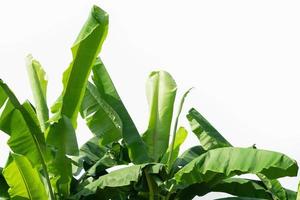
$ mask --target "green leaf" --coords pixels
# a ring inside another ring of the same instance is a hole
[[[34,111],[29,102],[25,102],[22,106],[19,102],[13,93],[3,81],[0,81],[0,91],[2,91],[2,94],[5,94],[8,100],[2,113],[0,117],[0,130],[7,133],[10,137],[8,143],[13,152],[26,156],[30,161],[34,167],[39,166],[43,161],[46,156],[46,148],[44,136],[36,122],[37,120]]]
[[[119,188],[131,185],[132,184],[138,182],[142,175],[144,167],[145,168],[149,168],[150,173],[159,173],[160,170],[162,170],[163,166],[162,164],[144,164],[140,165],[135,165],[120,169],[100,177],[96,180],[85,186],[83,190],[81,190],[77,195],[76,193],[75,197],[94,195],[98,190],[102,190],[106,188]]]
[[[188,121],[189,120],[191,127],[192,131],[193,131],[200,141],[201,144],[205,150],[207,150],[224,147],[228,147],[232,146],[212,125],[197,111],[193,108],[192,108],[187,116]]]
[[[174,143],[173,154],[172,152],[171,163],[170,161],[171,165],[172,165],[174,161],[175,161],[178,156],[181,144],[184,142],[188,134],[187,130],[183,127],[180,127],[177,132],[176,135]],[[171,146],[170,145],[167,151],[164,155],[161,161],[161,163],[167,164],[169,156],[171,150]]]
[[[81,108],[82,117],[86,120],[87,124],[90,129],[100,140],[99,140],[102,145],[108,144],[112,142],[116,142],[122,138],[122,122],[119,116],[101,96],[96,87],[92,83],[88,83],[86,90],[84,99],[82,103]]]
[[[129,152],[129,156],[132,162],[136,164],[139,164],[147,162],[149,160],[147,154],[146,147],[135,125],[123,103],[105,67],[101,60],[97,59],[93,68],[93,77],[92,75],[93,82],[96,86],[100,94],[102,99],[106,102],[116,111],[120,118],[122,122],[123,126],[122,135]]]
[[[2,173],[3,170],[0,166],[0,199],[9,199],[9,196],[8,191],[9,187]]]
[[[156,71],[151,73],[147,81],[146,93],[150,109],[150,114],[148,128],[146,132],[144,133],[143,138],[147,146],[149,156],[154,162],[159,160],[167,150],[169,142],[170,130],[172,119],[174,103],[177,89],[176,84],[170,74],[164,71]]]
[[[74,156],[78,155],[79,152],[76,138],[75,131],[71,123],[70,119],[63,115],[59,120],[59,121],[54,123],[49,127],[47,136],[46,141],[50,148],[52,148],[54,156],[54,159],[48,164],[50,173],[52,174],[51,181],[55,191],[63,196],[62,198],[66,198],[69,194],[70,190],[70,185],[72,178],[72,172],[71,159],[65,155],[70,155]]]
[[[189,163],[193,160],[206,152],[203,148],[202,146],[195,146],[191,148],[186,150],[183,154],[178,157],[175,161],[172,168],[172,173],[175,173],[180,169]]]
[[[124,164],[128,164],[129,161],[127,156],[123,154],[123,147],[118,143],[114,143],[108,146],[103,146],[99,144],[99,139],[95,137],[94,137],[84,144],[80,149],[79,164],[83,165],[85,172],[81,177],[80,179],[86,178],[92,176],[93,178],[97,178],[105,173],[106,173],[106,169],[117,165]]]
[[[188,114],[187,117],[190,122],[193,131],[197,136],[199,138],[200,142],[206,150],[225,147],[230,147],[232,146],[214,127],[198,112],[194,109],[191,109]],[[257,174],[257,175],[262,181],[268,189],[272,194],[274,199],[286,200],[287,199],[286,194],[284,189],[281,185],[279,181],[275,180],[270,180],[263,175],[261,174]]]
[[[54,122],[62,115],[64,115],[70,119],[71,119],[72,124],[76,129],[76,124],[78,112],[83,99],[88,79],[96,58],[99,52],[101,51],[102,45],[106,37],[108,29],[108,14],[104,11],[98,7],[94,6],[91,11],[90,15],[73,45],[71,49],[72,50],[73,60],[70,65],[68,69],[64,72],[63,79],[63,91],[61,95],[57,101],[51,109],[55,113]]]
[[[211,150],[203,154],[189,163],[176,173],[174,177],[175,182],[177,188],[184,188],[192,184],[205,182],[210,183],[216,183],[224,179],[237,175],[250,173],[255,174],[259,173],[263,174],[270,179],[274,179],[286,176],[297,176],[298,167],[296,162],[285,155],[280,153],[263,150],[252,149],[248,148],[238,148],[228,147],[226,148],[220,148]]]
[[[219,198],[214,200],[265,200],[263,199],[257,198],[253,198],[241,197],[229,197],[225,198]]]
[[[13,160],[3,171],[3,174],[7,182],[10,187],[9,192],[11,199],[18,199],[22,198],[36,200],[47,200],[48,196],[39,174],[37,170],[33,168],[33,167],[27,158],[24,156],[16,154],[12,154]]]
[[[247,197],[263,199],[273,200],[272,196],[271,195],[264,186],[264,184],[260,181],[251,180],[247,179],[234,178],[230,178],[222,181],[214,186],[203,183],[199,184],[194,184],[180,191],[176,197],[176,199],[192,199],[196,196],[203,196],[208,193],[211,192],[221,192],[241,197]]]
[[[32,89],[33,97],[35,102],[37,115],[42,131],[43,131],[44,133],[48,126],[49,114],[48,108],[47,105],[47,99],[46,95],[47,91],[47,84],[48,82],[46,78],[46,74],[39,62],[33,59],[32,55],[28,55],[27,58],[27,70],[31,87]]]
[[[275,179],[276,180],[270,180],[267,178],[262,174],[257,174],[257,175],[262,182],[263,182],[266,187],[270,192],[275,200],[287,200],[287,197],[285,189],[282,186],[279,181]]]
[[[52,112],[54,112],[55,116],[52,121],[58,122],[51,126],[46,140],[56,149],[55,162],[52,163],[51,168],[52,173],[55,175],[53,182],[55,182],[57,190],[61,191],[65,198],[69,194],[70,184],[72,177],[71,162],[69,158],[67,158],[65,154],[72,155],[77,155],[78,149],[73,127],[76,128],[77,117],[84,95],[89,76],[95,61],[96,57],[100,51],[107,34],[108,28],[108,17],[107,13],[98,7],[94,6],[92,9],[89,17],[76,40],[71,49],[72,50],[73,60],[68,69],[64,72],[63,79],[63,92],[55,104],[52,108]],[[58,141],[54,141],[61,137],[64,139]],[[63,131],[59,130],[63,127]],[[68,121],[70,118],[70,124]]]
[[[171,142],[169,148],[170,148],[170,152],[167,159],[167,165],[171,170],[171,167],[175,159],[174,158],[173,153],[177,154],[175,157],[176,158],[178,154],[178,153],[178,152],[173,152],[176,141],[177,133],[177,128],[179,120],[180,115],[182,111],[183,106],[186,98],[189,93],[193,88],[191,88],[185,92],[181,99],[179,106],[178,113],[177,113],[174,125],[172,137]],[[181,145],[180,143],[179,147]],[[179,149],[177,150],[179,151]],[[187,134],[187,131],[186,132]]]
[[[235,178],[231,178],[225,180],[218,184],[212,187],[212,191],[219,192],[223,192],[236,196],[243,197],[247,197],[263,199],[268,199],[272,200],[273,199],[271,194],[267,191],[264,185],[261,181],[250,180],[248,179]]]
[[[71,123],[70,119],[63,115],[61,119],[60,118],[58,122],[52,124],[49,129],[46,140],[48,145],[54,147],[54,151],[58,151],[64,154],[68,155],[77,156],[79,152],[76,137],[75,131]],[[58,137],[57,139],[58,135],[59,133],[59,139]]]

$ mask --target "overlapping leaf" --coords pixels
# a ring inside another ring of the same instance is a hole
[[[143,170],[145,167],[150,168],[151,173],[159,173],[162,169],[164,166],[160,164],[143,164],[141,165],[135,165],[120,169],[112,172],[106,175],[100,177],[95,181],[92,182],[84,187],[79,193],[74,196],[74,198],[78,198],[82,196],[87,196],[95,194],[98,190],[102,190],[106,188],[119,188],[123,187],[128,186],[139,181],[140,177],[142,176]]]
[[[129,156],[132,162],[136,164],[144,163],[149,160],[147,154],[145,145],[135,125],[123,103],[104,65],[100,59],[97,59],[95,64],[93,68],[93,77],[92,75],[93,82],[96,86],[100,94],[102,99],[111,106],[121,119],[123,125],[122,136],[127,147],[128,148]]]
[[[123,128],[122,122],[119,116],[101,96],[96,87],[92,83],[88,83],[85,94],[85,96],[82,103],[81,110],[82,117],[86,120],[87,124],[93,134],[94,133],[98,138],[101,144],[106,145],[112,142],[117,142],[122,136],[122,126]]]

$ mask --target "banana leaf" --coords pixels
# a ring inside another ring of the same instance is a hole
[[[102,191],[106,189],[110,190],[112,188],[120,188],[132,185],[133,183],[137,183],[140,179],[143,174],[143,169],[148,168],[150,174],[158,174],[164,167],[164,165],[160,164],[143,164],[141,165],[135,165],[120,169],[100,177],[96,180],[92,182],[87,185],[78,193],[71,198],[73,198],[77,199],[81,197],[93,195],[98,191]]]
[[[162,157],[167,150],[169,142],[170,130],[172,119],[174,103],[177,89],[176,83],[173,79],[170,74],[164,71],[156,71],[151,73],[147,81],[146,90],[147,98],[150,110],[150,115],[149,119],[148,128],[144,134],[143,139],[147,146],[148,154],[151,159],[156,162]]]
[[[72,53],[73,59],[70,65],[63,75],[63,92],[51,109],[51,110],[56,116],[51,120],[56,121],[63,115],[64,115],[70,119],[74,128],[78,125],[76,123],[78,114],[84,95],[89,76],[97,56],[101,50],[102,46],[107,34],[108,30],[108,14],[100,8],[96,6],[94,6],[91,11],[90,15],[73,45],[71,49]]]
[[[49,114],[48,108],[47,105],[47,95],[46,97],[47,91],[47,86],[48,82],[46,78],[46,74],[41,65],[38,61],[33,59],[32,55],[28,55],[27,58],[27,70],[29,77],[30,85],[32,89],[33,96],[35,103],[36,107],[35,105],[37,115],[42,131],[45,132],[48,126]]]
[[[222,192],[236,196],[242,197],[255,198],[262,199],[273,200],[272,196],[267,190],[263,183],[260,181],[251,180],[247,179],[235,178],[230,178],[222,181],[214,186],[203,183],[198,184],[194,184],[186,188],[179,192],[175,199],[192,199],[196,196],[203,196],[208,193],[211,192]]]
[[[103,100],[110,105],[112,109],[114,109],[120,118],[123,124],[122,137],[128,149],[129,156],[132,162],[136,164],[140,164],[149,161],[145,145],[135,125],[123,103],[109,75],[102,61],[98,58],[95,63],[93,70],[93,74],[92,78],[93,82],[96,86]]]
[[[192,130],[199,139],[200,142],[204,149],[207,150],[223,147],[228,147],[232,146],[212,125],[196,110],[193,107],[189,112],[187,116],[188,122],[189,120],[190,124]]]
[[[176,135],[174,145],[173,151],[170,163],[172,165],[178,156],[180,148],[180,147],[185,140],[188,134],[187,130],[183,127],[180,127],[177,132]],[[167,151],[164,155],[160,162],[166,164],[168,161],[169,156],[171,151],[171,147],[170,145]]]
[[[3,171],[3,174],[10,188],[8,191],[11,199],[18,199],[47,200],[48,196],[38,171],[34,168],[26,157],[18,154],[11,154],[13,161],[8,164]]]
[[[238,148],[228,147],[226,148],[220,148],[211,150],[203,154],[189,163],[177,172],[174,177],[175,183],[175,188],[184,188],[196,183],[209,183],[214,184],[224,179],[237,175],[245,174],[249,173],[254,174],[260,173],[271,179],[275,179],[286,176],[297,176],[298,167],[296,162],[285,155],[280,153],[270,151],[245,148]]]
[[[22,106],[18,100],[12,92],[4,82],[0,80],[0,88],[2,99],[6,99],[6,104],[2,103],[5,107],[0,115],[0,130],[1,130],[11,136],[8,141],[8,144],[13,152],[26,156],[34,167],[40,166],[42,162],[45,162],[46,154],[46,145],[43,133],[42,133],[40,128],[37,124],[37,121],[35,113],[29,102],[25,102]]]
[[[225,147],[232,147],[232,145],[213,127],[197,110],[193,109],[192,108],[187,116],[187,117],[189,121],[192,128],[192,131],[196,134],[199,139],[200,142],[206,150]],[[256,174],[259,178],[265,185],[270,192],[271,192],[274,199],[277,200],[287,200],[286,191],[281,185],[279,181],[277,180],[270,180],[263,175],[258,173],[259,174]]]
[[[82,117],[86,120],[88,126],[92,133],[99,138],[100,145],[106,145],[113,142],[116,142],[121,139],[122,135],[122,122],[119,116],[101,96],[96,87],[92,83],[88,83],[83,101],[81,107],[81,113]]]

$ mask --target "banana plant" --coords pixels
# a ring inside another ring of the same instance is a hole
[[[226,199],[248,199],[293,200],[299,199],[296,192],[283,188],[277,178],[297,175],[298,167],[296,161],[281,153],[249,147],[233,147],[194,107],[186,114],[192,130],[199,140],[199,145],[191,147],[181,154],[180,148],[188,135],[188,130],[179,124],[184,101],[190,91],[185,92],[179,103],[178,111],[173,119],[177,88],[176,82],[167,71],[155,71],[150,73],[146,85],[146,93],[149,106],[149,122],[145,132],[140,133],[120,97],[106,68],[98,55],[108,32],[108,14],[100,8],[94,5],[88,18],[71,49],[73,57],[71,63],[63,75],[63,91],[51,108],[47,105],[47,81],[46,74],[40,63],[31,56],[27,56],[27,67],[34,103],[27,101],[21,103],[6,83],[0,80],[0,130],[9,136],[8,143],[10,154],[4,168],[0,168],[0,199],[31,199],[35,200],[86,199],[129,199],[174,200],[192,199],[196,196],[203,196],[211,192],[222,192],[234,196]],[[78,114],[84,119],[94,137],[78,148],[76,133]],[[259,180],[252,180],[239,177],[244,174],[255,174]]]

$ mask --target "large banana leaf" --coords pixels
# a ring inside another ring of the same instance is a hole
[[[156,71],[151,73],[147,81],[147,85],[146,90],[147,98],[150,109],[150,114],[148,128],[146,132],[144,133],[143,138],[147,146],[149,156],[154,162],[159,160],[167,150],[169,142],[170,128],[172,120],[173,110],[176,93],[177,89],[176,84],[170,74],[164,71]]]
[[[148,168],[150,173],[154,174],[158,174],[163,168],[164,166],[161,164],[144,164],[140,165],[135,165],[120,169],[112,172],[106,175],[100,177],[96,180],[85,186],[79,193],[73,197],[78,198],[82,196],[87,196],[95,194],[98,190],[102,190],[108,188],[119,188],[131,185],[134,183],[137,183],[140,179],[143,173],[143,169]]]
[[[37,116],[42,130],[44,133],[48,126],[49,114],[48,108],[47,105],[47,99],[46,95],[47,91],[47,84],[48,82],[46,78],[46,74],[39,62],[33,59],[32,55],[28,55],[27,58],[27,69],[29,77],[30,84],[31,86],[34,99],[36,107],[36,110]]]
[[[55,156],[55,161],[51,163],[51,172],[54,176],[53,181],[56,186],[56,190],[59,190],[65,197],[69,195],[70,183],[72,178],[71,161],[66,155],[75,155],[78,153],[78,149],[74,132],[73,127],[76,128],[76,123],[77,117],[84,95],[89,76],[95,61],[96,57],[100,51],[107,34],[108,26],[108,17],[107,13],[98,7],[94,6],[92,9],[89,17],[72,47],[73,60],[68,69],[64,72],[63,79],[63,92],[55,104],[52,108],[52,112],[56,113],[55,116],[52,120],[56,122],[50,126],[50,129],[47,135],[47,143],[52,144],[56,152]],[[61,138],[58,143],[57,138]]]
[[[34,167],[39,165],[44,161],[44,157],[46,157],[46,148],[44,136],[37,124],[37,120],[34,112],[29,102],[25,102],[22,106],[19,102],[15,96],[5,83],[0,80],[0,89],[2,96],[2,100],[5,96],[7,100],[5,106],[2,113],[0,113],[0,130],[6,132],[10,137],[8,143],[13,152],[26,156],[30,161]]]
[[[172,155],[172,157],[170,159],[170,165],[172,165],[178,156],[181,144],[184,142],[188,134],[187,130],[183,127],[180,127],[177,132],[176,135],[175,139],[174,144]],[[168,161],[169,156],[171,151],[171,147],[170,145],[167,151],[164,155],[161,161],[159,162],[166,164]]]
[[[243,197],[247,197],[263,199],[273,200],[272,196],[271,195],[267,190],[264,185],[261,181],[250,180],[246,179],[234,178],[229,178],[213,186],[205,184],[206,183],[198,184],[194,184],[186,188],[179,192],[175,199],[180,199],[185,200],[192,199],[196,196],[203,196],[208,193],[211,192],[222,192],[236,196]]]
[[[46,191],[37,169],[34,168],[26,157],[18,154],[12,154],[13,161],[9,163],[3,171],[3,174],[7,182],[10,187],[9,194],[12,199],[21,199],[42,200],[47,200],[48,198]]]
[[[52,108],[52,112],[54,112],[57,116],[53,119],[56,120],[61,117],[59,116],[62,114],[71,119],[72,125],[76,127],[77,116],[83,99],[88,79],[96,58],[102,47],[102,45],[106,37],[108,29],[108,14],[97,6],[94,6],[91,11],[90,15],[73,45],[71,49],[72,51],[73,59],[68,69],[64,72],[63,79],[63,90],[62,94]]]
[[[224,147],[228,147],[232,146],[212,125],[198,112],[193,108],[188,112],[187,119],[189,120],[191,127],[192,130],[199,139],[201,144],[205,150],[208,150],[216,148]]]
[[[230,177],[243,174],[250,173],[255,174],[259,173],[263,174],[270,179],[274,179],[286,176],[296,176],[297,174],[298,167],[296,162],[285,155],[275,152],[246,148],[238,148],[228,147],[226,148],[220,148],[211,150],[203,154],[185,166],[175,174],[174,179],[176,182],[174,187],[180,188],[184,188],[192,184],[205,182],[213,184]]]
[[[128,149],[130,159],[133,163],[138,164],[144,163],[149,160],[147,154],[146,147],[142,139],[139,134],[137,129],[122,101],[104,65],[100,59],[97,59],[93,68],[93,77],[92,75],[93,82],[96,86],[100,94],[102,99],[107,103],[116,111],[120,118],[122,122],[123,126],[122,135],[125,143]]]
[[[9,187],[2,173],[3,170],[0,166],[0,199],[9,199],[9,196],[8,191]]]
[[[86,120],[87,124],[90,129],[100,140],[99,140],[102,145],[108,144],[112,142],[117,142],[122,136],[122,122],[119,116],[101,96],[96,87],[92,83],[88,83],[83,101],[81,107],[81,111],[82,117]]]
[[[187,116],[187,117],[189,121],[192,128],[192,131],[196,134],[199,139],[200,142],[206,150],[225,147],[232,147],[232,145],[213,127],[197,110],[193,109],[192,108]],[[261,174],[257,174],[257,175],[262,181],[268,189],[272,194],[274,199],[285,200],[287,199],[286,194],[286,190],[283,188],[278,180],[270,180],[263,175]]]

